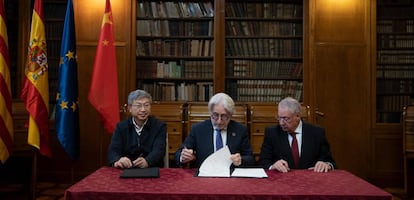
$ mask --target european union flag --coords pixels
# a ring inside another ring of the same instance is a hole
[[[78,87],[77,62],[76,45],[76,41],[73,6],[72,0],[68,0],[61,46],[60,55],[60,60],[58,74],[58,79],[56,103],[55,123],[58,139],[65,150],[74,161],[79,157],[80,136],[79,132]]]

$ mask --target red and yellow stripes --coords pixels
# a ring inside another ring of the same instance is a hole
[[[4,0],[0,0],[0,162],[5,163],[11,153],[13,144],[13,132],[12,109],[11,93],[10,70],[10,64],[8,46],[8,39],[5,14]]]

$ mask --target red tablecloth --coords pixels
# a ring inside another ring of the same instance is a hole
[[[356,176],[344,170],[335,170],[328,173],[318,173],[308,170],[296,170],[286,173],[281,173],[274,171],[266,171],[269,177],[261,179],[253,178],[216,178],[194,177],[194,170],[189,169],[171,168],[160,168],[160,178],[138,179],[120,179],[119,176],[123,170],[107,167],[102,167],[76,184],[67,189],[65,195],[66,200],[106,199],[132,199],[204,199],[285,199],[367,199],[392,200],[392,195],[384,191]]]

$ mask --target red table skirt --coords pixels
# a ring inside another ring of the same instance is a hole
[[[99,199],[105,200],[112,199],[132,199],[192,199],[274,199],[368,199],[391,200],[393,196],[358,177],[344,170],[335,170],[328,173],[316,173],[310,170],[296,170],[286,173],[282,173],[274,171],[266,171],[268,178],[259,179],[257,178],[217,178],[195,177],[193,169],[167,168],[160,168],[160,178],[154,178],[120,179],[119,176],[123,170],[107,167],[102,167],[79,182],[75,184],[65,191],[65,200],[76,200]]]

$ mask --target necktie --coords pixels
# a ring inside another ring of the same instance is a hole
[[[296,168],[297,167],[299,166],[299,156],[298,143],[296,137],[296,133],[290,133],[290,134],[292,137],[292,141],[291,148],[292,154]]]
[[[223,143],[221,135],[221,130],[219,129],[215,129],[216,137],[216,151],[222,148],[223,147]]]

